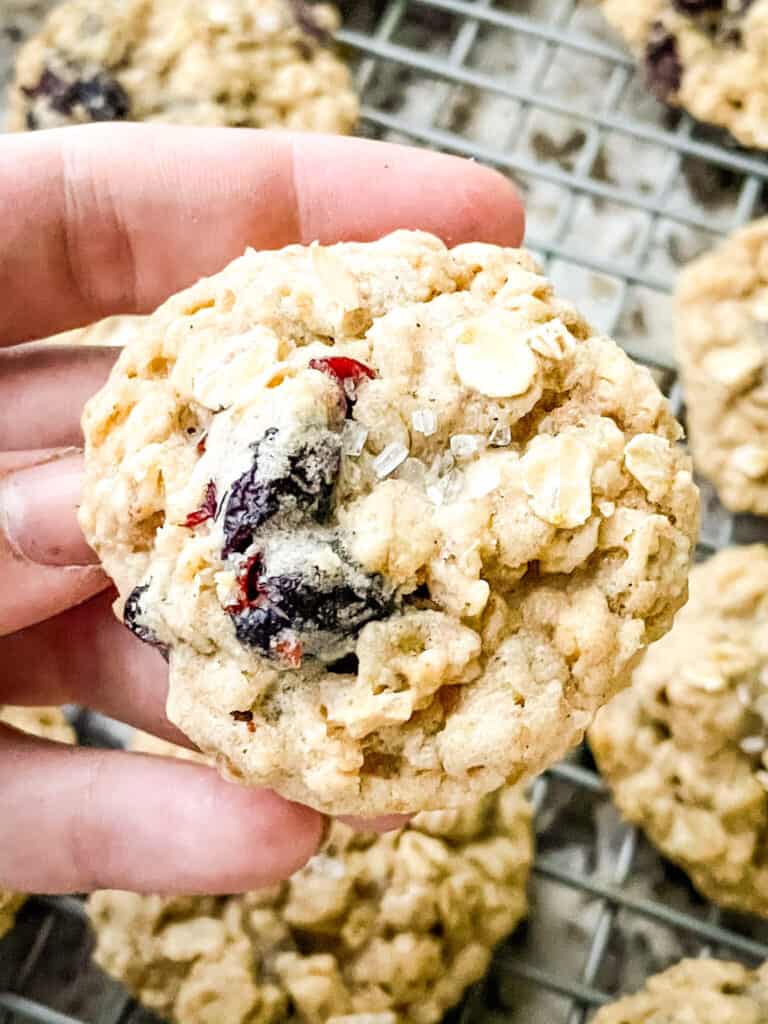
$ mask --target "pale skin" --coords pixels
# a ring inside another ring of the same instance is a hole
[[[82,472],[80,416],[83,403],[106,380],[115,350],[20,347],[22,343],[118,313],[149,312],[168,295],[223,266],[247,247],[275,248],[292,242],[370,240],[399,227],[423,228],[453,244],[475,240],[517,246],[523,235],[523,208],[510,182],[489,169],[453,157],[360,140],[239,130],[111,124],[3,137],[0,150],[0,705],[82,704],[171,741],[187,743],[165,716],[166,664],[153,649],[140,643],[117,621],[110,606],[115,595],[75,520]],[[321,814],[265,791],[230,784],[203,766],[145,755],[71,748],[29,737],[0,725],[0,890],[68,892],[107,888],[170,892],[238,892],[271,884],[299,868],[319,847],[327,824]],[[391,828],[398,821],[382,819],[374,827]]]

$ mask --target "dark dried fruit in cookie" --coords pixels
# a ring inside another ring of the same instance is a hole
[[[238,640],[259,649],[268,656],[280,658],[281,651],[287,651],[286,644],[299,644],[314,654],[313,643],[320,634],[340,640],[355,635],[367,622],[382,618],[391,613],[394,603],[381,578],[356,573],[345,580],[327,579],[316,568],[305,575],[298,573],[259,579],[259,588],[262,598],[258,604],[235,612],[230,609]]]
[[[140,640],[157,648],[164,658],[168,659],[168,646],[159,640],[154,631],[140,621],[143,615],[142,598],[149,587],[149,583],[134,587],[125,603],[123,614],[123,621],[127,628]]]
[[[90,121],[104,121],[121,120],[127,118],[130,112],[130,102],[127,94],[118,81],[104,72],[100,72],[88,78],[65,78],[46,67],[37,85],[30,87],[22,87],[23,94],[32,99],[43,98],[57,114],[68,117],[80,106]]]
[[[649,87],[660,100],[665,101],[679,90],[682,78],[682,67],[679,57],[676,39],[660,22],[653,25],[646,44],[645,57],[646,70]]]
[[[217,497],[216,486],[213,481],[209,481],[206,487],[205,497],[201,506],[187,516],[183,524],[186,527],[193,528],[210,519],[215,517],[217,505]]]
[[[235,552],[244,552],[252,542],[256,530],[279,512],[296,511],[322,522],[330,513],[333,489],[341,467],[341,443],[337,434],[327,430],[317,430],[292,451],[280,452],[278,430],[271,428],[253,447],[254,463],[231,487],[225,510],[223,527],[225,540],[222,556],[226,557]],[[285,473],[279,476],[268,476],[271,466],[280,461],[285,465]]]
[[[375,379],[376,375],[375,371],[361,362],[350,357],[328,357],[310,359],[309,367],[332,377],[340,387],[343,393],[346,415],[348,416],[357,399],[357,390],[360,384],[366,380]]]
[[[687,16],[695,16],[703,13],[722,10],[724,5],[722,0],[672,0],[672,6],[680,13]]]

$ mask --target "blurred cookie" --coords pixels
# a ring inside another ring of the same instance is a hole
[[[62,743],[75,743],[75,734],[58,708],[32,708],[0,707],[0,721],[23,731]],[[15,914],[27,898],[23,895],[0,889],[0,938],[12,927]]]
[[[682,107],[699,120],[725,128],[744,146],[768,149],[768,0],[605,0],[601,1],[608,20],[622,35],[641,60],[648,85],[657,97],[673,106]]]
[[[113,892],[94,893],[88,904],[97,936],[96,961],[125,984],[141,1002],[177,1024],[391,1024],[436,1021],[487,968],[493,946],[513,929],[526,911],[526,884],[532,857],[531,810],[520,791],[506,787],[465,809],[421,814],[404,829],[381,836],[357,833],[336,821],[324,849],[286,883],[268,890],[230,897],[162,897]],[[156,754],[178,754],[175,747],[142,737],[137,748]],[[187,759],[203,759],[184,751]]]
[[[693,571],[690,582],[690,601],[679,614],[671,633],[650,648],[634,674],[632,685],[599,713],[588,736],[597,761],[625,817],[642,828],[663,854],[681,866],[704,896],[724,906],[768,916],[768,863],[764,854],[768,820],[768,546],[756,545],[724,550]]]
[[[710,252],[688,265],[680,275],[677,291],[676,335],[687,407],[691,446],[696,467],[715,484],[722,502],[733,511],[768,515],[768,235],[768,217],[739,230]]]
[[[218,274],[172,298],[140,325],[84,416],[87,473],[80,523],[121,593],[119,611],[136,636],[163,649],[170,661],[169,716],[202,748],[238,777],[331,813],[372,815],[455,806],[543,769],[579,740],[597,708],[617,690],[642,646],[664,633],[685,596],[698,504],[687,457],[675,443],[681,432],[650,375],[557,296],[532,257],[524,251],[471,243],[450,250],[434,236],[402,230],[373,243],[249,252]]]
[[[712,959],[688,959],[649,979],[641,991],[602,1008],[593,1019],[592,1024],[764,1024],[768,1019],[768,963],[753,971],[740,964]]]
[[[357,117],[357,102],[346,65],[334,54],[330,32],[337,26],[337,14],[331,6],[306,4],[298,0],[139,0],[68,0],[50,14],[40,30],[19,50],[10,106],[10,124],[16,131],[95,121],[158,121],[194,125],[222,125],[293,129],[347,133],[353,128]]]

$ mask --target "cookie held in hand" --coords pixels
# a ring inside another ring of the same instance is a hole
[[[595,711],[620,687],[643,645],[665,633],[683,600],[697,520],[697,497],[686,456],[675,443],[682,433],[650,375],[559,298],[528,253],[476,243],[449,249],[429,234],[398,232],[374,243],[249,252],[217,275],[172,298],[140,325],[84,416],[87,474],[80,524],[119,588],[118,612],[139,638],[156,646],[170,661],[169,717],[232,775],[334,814],[372,815],[453,806],[544,769],[581,738]]]

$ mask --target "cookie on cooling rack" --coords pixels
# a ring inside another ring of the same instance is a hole
[[[687,266],[680,276],[677,292],[676,335],[687,406],[691,445],[696,467],[714,483],[724,504],[733,511],[768,515],[768,386],[765,381],[768,364],[768,217],[737,231],[730,239]]]
[[[43,128],[85,122],[119,120],[171,122],[194,125],[224,125],[311,130],[346,133],[355,125],[358,106],[347,67],[333,52],[330,32],[338,22],[332,6],[304,4],[303,0],[177,0],[69,0],[53,10],[38,33],[20,49],[10,100],[11,127],[17,130]]]
[[[593,1024],[693,1024],[760,1024],[768,1019],[768,963],[751,971],[742,964],[712,959],[686,959],[667,970],[650,978],[638,993],[603,1007],[593,1019]]]
[[[162,897],[113,892],[96,893],[88,903],[97,936],[96,961],[124,983],[141,1002],[177,1024],[259,1022],[263,1024],[398,1024],[405,1021],[436,1022],[487,969],[493,946],[510,933],[526,911],[526,884],[532,857],[531,810],[520,790],[507,787],[461,810],[420,814],[404,829],[379,836],[359,833],[336,821],[324,849],[286,883],[271,889],[233,897]],[[181,754],[168,744],[142,737],[137,748],[156,754]]]
[[[641,60],[648,85],[657,97],[671,105],[684,108],[697,119],[727,129],[743,146],[768,149],[768,0],[600,0],[607,19],[622,35]]]
[[[768,546],[755,545],[726,549],[692,571],[690,601],[680,613],[670,634],[650,648],[634,675],[632,685],[599,713],[588,737],[598,763],[623,814],[645,831],[663,854],[681,866],[704,895],[720,905],[768,916],[768,865],[764,856],[768,819]]]
[[[84,415],[87,471],[80,523],[121,593],[118,610],[137,637],[161,647],[170,661],[169,714],[173,721],[235,776],[331,813],[376,814],[453,806],[544,768],[580,739],[595,710],[618,688],[639,650],[665,632],[684,597],[698,505],[687,458],[675,443],[681,432],[650,375],[555,295],[532,257],[522,251],[471,243],[451,250],[424,233],[398,232],[374,243],[249,252],[218,274],[169,300],[140,326]]]
[[[0,723],[5,723],[19,729],[57,742],[75,743],[75,734],[58,708],[22,708],[0,707]],[[0,938],[12,927],[15,915],[25,900],[26,896],[0,889]]]

